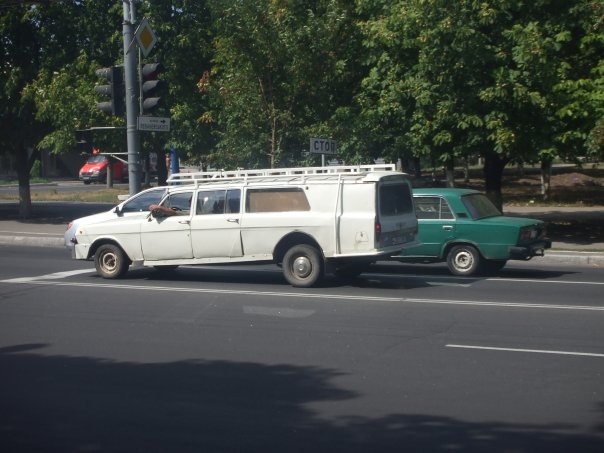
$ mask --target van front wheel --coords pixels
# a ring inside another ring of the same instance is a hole
[[[102,277],[108,279],[114,279],[119,278],[125,274],[129,266],[129,263],[123,252],[118,246],[111,244],[100,245],[94,256],[95,267],[98,274]]]
[[[283,259],[283,272],[286,280],[294,287],[311,287],[323,277],[323,263],[319,252],[315,247],[308,245],[298,245],[289,249],[286,253]]]

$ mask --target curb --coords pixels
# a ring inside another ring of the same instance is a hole
[[[545,253],[544,259],[554,259],[556,263],[565,264],[578,264],[592,266],[604,267],[604,254],[595,252],[564,251],[554,251],[548,252],[547,250]]]
[[[43,237],[21,236],[10,236],[0,235],[0,245],[36,246],[49,247],[65,247],[63,237]]]

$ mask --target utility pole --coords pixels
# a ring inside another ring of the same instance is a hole
[[[140,141],[139,132],[137,128],[138,109],[137,60],[137,52],[132,48],[132,44],[134,37],[134,25],[136,20],[134,0],[122,0],[123,6],[123,34],[124,56],[125,95],[126,119],[127,141],[129,184],[129,193],[131,196],[139,192],[141,188],[141,177],[142,173],[140,157]]]

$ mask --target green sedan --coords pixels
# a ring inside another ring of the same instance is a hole
[[[543,221],[527,218],[504,216],[485,195],[478,191],[467,189],[441,188],[427,189],[423,188],[413,190],[416,213],[419,225],[419,239],[421,245],[403,250],[395,259],[405,262],[419,262],[423,263],[446,262],[451,273],[455,275],[468,276],[483,273],[494,273],[504,267],[508,260],[528,260],[535,256],[543,256],[544,250],[551,247],[551,242],[545,235],[545,225]]]

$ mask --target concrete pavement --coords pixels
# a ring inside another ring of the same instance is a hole
[[[63,236],[67,228],[67,224],[73,219],[112,209],[115,204],[107,203],[54,202],[33,202],[33,208],[34,214],[31,219],[21,220],[18,214],[18,203],[12,202],[0,201],[0,244],[59,247],[64,247]]]
[[[63,236],[69,222],[76,218],[111,209],[113,205],[105,203],[45,202],[34,203],[34,217],[25,221],[19,220],[17,202],[0,202],[0,244],[55,247],[64,247]],[[564,264],[577,264],[604,267],[604,237],[590,238],[571,238],[555,239],[552,245],[552,249],[547,250],[545,257],[537,257],[533,260],[543,260]],[[510,215],[537,218],[548,221],[564,222],[564,219],[604,222],[604,207],[591,207],[587,208],[573,207],[506,207],[504,211],[506,215]]]

